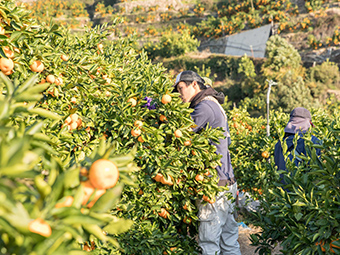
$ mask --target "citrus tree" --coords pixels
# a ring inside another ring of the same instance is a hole
[[[304,160],[298,167],[293,163],[295,158],[287,163],[287,171],[278,171],[274,164],[273,152],[275,143],[284,137],[284,129],[289,119],[289,115],[281,111],[270,111],[270,137],[267,137],[265,130],[265,120],[261,118],[251,118],[245,108],[233,109],[230,113],[231,122],[230,127],[233,141],[230,147],[232,162],[240,190],[247,191],[253,199],[258,199],[260,203],[258,211],[247,216],[247,220],[256,226],[261,227],[262,231],[258,234],[251,235],[252,243],[260,254],[269,254],[275,245],[281,245],[283,254],[339,254],[339,235],[338,212],[339,196],[338,192],[339,180],[338,152],[339,114],[338,104],[334,103],[323,109],[311,109],[313,123],[316,127],[312,129],[313,134],[320,139],[320,144],[314,145],[311,141],[310,132],[304,137],[308,155],[296,155]],[[287,185],[283,185],[279,180],[279,174],[283,174]],[[316,155],[315,149],[321,149],[321,157]]]
[[[311,141],[310,134],[306,134],[304,138],[307,150],[307,155],[301,155],[304,162],[295,167],[294,163],[295,155],[292,161],[288,160],[287,167],[287,172],[281,171],[280,173],[284,175],[286,186],[276,180],[266,191],[265,198],[261,203],[262,209],[256,215],[256,220],[263,229],[263,233],[252,236],[253,243],[259,246],[260,253],[264,253],[268,252],[270,247],[281,242],[283,254],[339,254],[339,211],[338,207],[339,201],[339,194],[338,190],[339,182],[338,148],[339,113],[337,109],[330,116],[319,110],[313,113],[313,118],[317,123],[314,131],[316,136],[320,139],[320,144],[314,145]],[[321,154],[318,158],[315,151],[316,148],[321,150]]]
[[[13,83],[2,72],[0,73],[2,92],[0,103],[1,108],[0,125],[1,129],[0,144],[1,155],[0,166],[1,181],[0,186],[0,194],[2,198],[0,222],[1,243],[2,251],[6,254],[31,252],[31,254],[71,254],[91,246],[87,244],[95,237],[105,242],[109,242],[119,248],[117,241],[111,237],[107,236],[107,233],[115,234],[119,231],[125,230],[131,225],[131,221],[119,219],[107,213],[111,205],[118,202],[123,185],[122,181],[115,188],[119,173],[129,179],[128,174],[136,169],[131,164],[134,155],[113,158],[109,146],[104,141],[80,164],[76,164],[71,158],[61,161],[57,153],[50,144],[51,140],[43,131],[46,120],[57,120],[61,118],[56,114],[34,106],[37,102],[33,98],[41,98],[41,93],[49,84],[35,85],[37,75],[33,75],[21,85],[16,78]],[[103,175],[103,168],[95,165],[103,161],[110,165],[109,171],[117,175],[113,178]],[[96,175],[98,171],[106,178],[103,185],[101,177]],[[36,114],[45,117],[36,119]],[[88,177],[87,174],[86,166],[90,169]]]
[[[211,203],[219,190],[215,168],[220,160],[210,142],[217,142],[222,136],[222,130],[206,129],[197,134],[192,131],[193,123],[188,106],[183,104],[176,93],[172,93],[172,82],[160,65],[152,65],[145,52],[139,55],[135,50],[135,39],[131,37],[108,41],[109,31],[106,26],[90,28],[81,36],[75,36],[55,25],[41,26],[28,16],[26,10],[12,1],[1,2],[2,7],[1,64],[3,80],[1,88],[5,107],[1,112],[9,116],[4,125],[22,132],[39,124],[33,131],[39,132],[32,144],[21,148],[38,151],[31,164],[32,175],[23,174],[17,177],[25,178],[26,182],[19,184],[29,195],[20,198],[21,204],[28,209],[27,225],[30,219],[39,218],[34,224],[49,230],[38,234],[38,239],[30,239],[30,232],[25,232],[28,241],[18,242],[15,246],[13,240],[17,235],[9,233],[7,228],[1,228],[3,235],[1,241],[9,252],[15,252],[19,249],[34,251],[39,254],[65,253],[73,249],[97,250],[97,252],[150,254],[162,252],[197,253],[199,249],[193,240],[197,232],[196,201],[200,200],[204,203]],[[115,172],[106,175],[92,169],[115,169],[114,165],[118,167],[119,175]],[[103,175],[115,183],[110,185],[96,179]],[[2,226],[16,227],[5,221]],[[44,238],[53,238],[51,242],[46,242]],[[132,159],[139,169],[130,164]],[[122,191],[122,198],[118,204],[118,198]],[[13,205],[19,199],[15,195]],[[122,234],[131,226],[131,230]],[[130,155],[117,157],[113,155]]]

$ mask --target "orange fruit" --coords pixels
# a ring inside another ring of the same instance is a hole
[[[5,73],[13,70],[14,66],[14,62],[10,59],[2,58],[0,58],[0,70]]]
[[[138,195],[143,195],[144,191],[143,193],[143,190],[140,189],[140,192],[139,190]]]
[[[87,244],[89,243],[85,242],[83,248],[84,251],[92,251],[92,248]]]
[[[182,133],[181,130],[177,129],[174,133],[175,137],[178,138],[182,137]]]
[[[269,158],[269,152],[267,151],[263,151],[261,155],[263,158]]]
[[[51,84],[53,84],[54,83],[56,79],[54,75],[51,74],[46,77],[46,81]]]
[[[9,74],[10,76],[13,72],[13,70],[9,70],[11,71],[3,72],[3,73],[8,76]]]
[[[68,61],[69,60],[69,56],[64,54],[63,55],[62,53],[61,58],[63,61]]]
[[[185,147],[186,146],[190,146],[191,145],[191,141],[189,140],[188,140],[184,142]]]
[[[158,215],[166,219],[168,218],[169,213],[166,209],[162,208],[161,207],[161,212],[157,214],[160,214]]]
[[[167,117],[163,115],[160,115],[160,121],[164,122],[167,121]]]
[[[5,29],[4,28],[0,26],[0,34],[3,35],[5,34]]]
[[[187,224],[191,224],[192,219],[187,217],[186,215],[183,220],[183,222]]]
[[[3,50],[5,54],[8,58],[14,58],[14,52],[10,50],[11,49],[7,46],[6,46],[2,48],[4,49]]]
[[[133,107],[137,105],[137,103],[136,99],[132,98],[129,98],[127,102],[132,104],[130,105]]]
[[[207,170],[204,174],[205,176],[209,176],[210,174],[209,170],[208,172]]]
[[[55,84],[58,86],[63,84],[63,82],[62,78],[58,77],[57,79],[56,77]]]
[[[71,124],[70,122],[69,129],[72,130],[77,129],[78,125],[76,122],[72,122]]]
[[[89,199],[92,195],[95,192],[94,196],[90,203],[86,206],[89,208],[91,208],[95,203],[106,191],[105,189],[97,189],[91,184],[90,180],[88,180],[84,182],[81,182],[81,184],[84,188],[84,194],[83,198],[82,205],[86,205]]]
[[[207,202],[211,203],[211,204],[215,202],[215,201],[210,199],[208,196],[205,195],[204,194],[202,199]]]
[[[75,97],[72,97],[70,100],[71,103],[75,104],[77,101]]]
[[[171,177],[169,175],[166,179],[163,175],[160,180],[161,183],[167,185],[172,186],[173,184]]]
[[[137,120],[134,122],[134,126],[139,128],[143,126],[143,122],[139,120]]]
[[[140,136],[139,136],[137,140],[142,143],[144,142],[143,138]]]
[[[71,196],[66,196],[64,202],[57,203],[55,206],[56,208],[69,207],[73,204],[74,198]]]
[[[187,204],[186,203],[183,207],[184,210],[188,210]]]
[[[79,117],[78,119],[75,123],[77,124],[77,128],[81,126],[82,122],[82,121]]]
[[[49,224],[44,221],[43,219],[39,218],[37,218],[29,223],[28,227],[30,232],[32,232],[43,236],[48,237],[52,234],[52,230]]]
[[[72,121],[71,117],[69,115],[65,120],[65,124],[70,124]]]
[[[164,176],[160,173],[156,174],[156,176],[152,178],[156,181],[159,182],[160,182],[163,177]]]
[[[97,47],[99,50],[103,50],[103,45],[104,44],[100,43],[98,45],[97,43]]]
[[[95,188],[102,189],[107,189],[111,188],[115,186],[119,178],[119,171],[117,167],[112,161],[105,159],[99,159],[94,162],[91,166],[89,172],[89,179],[92,184]]]
[[[39,73],[43,71],[44,69],[44,65],[41,61],[37,60],[35,60],[30,66],[31,71],[35,72],[39,72]]]
[[[131,131],[131,135],[135,137],[136,137],[140,136],[141,132],[141,130],[139,129],[132,129]]]
[[[80,170],[80,176],[88,177],[88,170],[84,167],[83,166]]]
[[[69,117],[71,118],[71,122],[76,122],[78,119],[79,118],[78,114],[74,113],[75,114],[71,114]]]
[[[170,103],[172,99],[172,97],[170,95],[166,94],[162,96],[161,102],[164,104]]]
[[[199,181],[203,181],[204,179],[204,177],[203,176],[198,174],[197,176],[196,174],[195,180],[199,182]]]

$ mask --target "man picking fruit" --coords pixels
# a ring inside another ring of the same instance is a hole
[[[205,85],[205,80],[195,72],[189,70],[180,73],[176,78],[174,86],[184,103],[190,102],[190,108],[194,109],[191,115],[196,125],[193,132],[198,132],[208,126],[214,128],[223,127],[225,138],[220,140],[218,144],[213,143],[216,147],[216,152],[222,156],[221,161],[221,166],[217,166],[216,170],[219,177],[218,186],[228,186],[229,191],[235,199],[237,191],[237,184],[235,179],[228,148],[231,141],[230,139],[228,123],[226,114],[221,105],[225,98],[223,93],[219,93],[211,87]],[[200,221],[199,232],[199,246],[201,247],[203,255],[217,254],[230,255],[241,255],[238,241],[238,225],[233,216],[234,204],[228,197],[226,192],[220,192],[216,198],[208,204],[199,206],[199,210],[198,217]]]

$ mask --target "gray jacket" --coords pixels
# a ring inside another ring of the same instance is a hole
[[[191,115],[197,127],[194,128],[194,132],[199,132],[202,128],[206,128],[208,124],[212,128],[222,127],[225,131],[224,134],[225,138],[220,140],[219,144],[211,143],[216,146],[216,153],[222,155],[221,162],[222,166],[218,166],[216,169],[220,178],[219,182],[219,186],[231,185],[231,184],[235,183],[235,178],[231,162],[230,154],[228,148],[230,141],[228,122],[227,121],[219,106],[218,106],[216,102],[208,100],[204,100],[195,105],[194,110]]]

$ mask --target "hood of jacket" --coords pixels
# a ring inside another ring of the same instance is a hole
[[[212,96],[221,104],[223,104],[225,99],[225,97],[223,93],[222,92],[218,92],[211,87],[206,88],[208,89],[204,89],[202,90],[191,99],[190,104],[190,108],[195,108],[195,106],[201,102],[204,98],[208,96]]]

